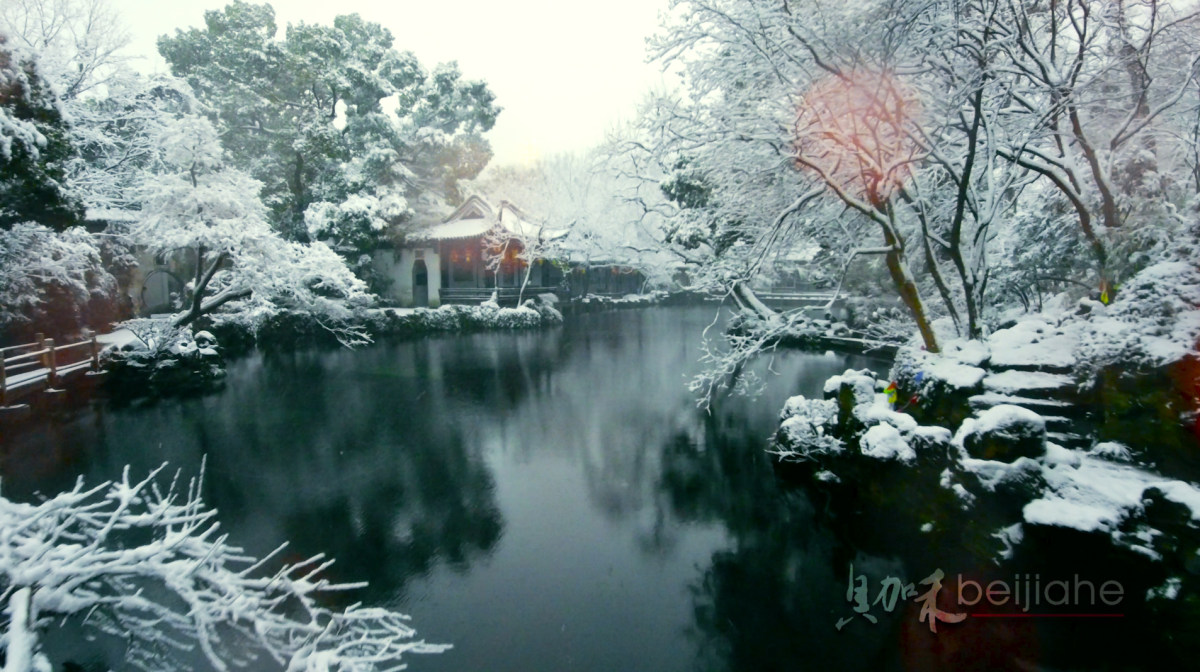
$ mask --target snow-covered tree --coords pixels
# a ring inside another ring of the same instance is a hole
[[[200,108],[186,83],[176,78],[162,75],[146,77],[126,71],[108,80],[105,96],[92,96],[66,101],[64,105],[72,120],[69,137],[76,153],[67,164],[68,180],[73,190],[92,211],[131,211],[139,208],[139,188],[148,173],[158,173],[164,170],[163,149],[159,142],[163,129],[180,115],[197,113]]]
[[[794,229],[812,222],[832,226],[821,204],[830,196],[841,200],[850,220],[870,220],[879,233],[873,242],[846,235],[840,245],[848,257],[868,253],[883,255],[898,294],[904,299],[930,350],[937,349],[924,299],[911,269],[906,242],[910,234],[890,209],[920,147],[912,136],[919,127],[908,92],[891,72],[898,41],[884,7],[871,3],[836,9],[805,3],[756,3],[705,0],[673,3],[674,20],[654,43],[654,54],[666,64],[679,67],[686,77],[686,98],[663,97],[649,105],[638,144],[658,156],[659,169],[669,177],[662,186],[678,205],[682,223],[673,237],[684,245],[707,247],[712,255],[710,275],[749,308],[769,320],[775,317],[754,296],[748,284],[782,243],[794,242]],[[815,11],[823,20],[810,21]]]
[[[520,275],[518,304],[522,303],[534,266],[539,263],[552,263],[558,256],[558,242],[570,229],[554,227],[548,218],[533,216],[508,201],[500,201],[496,224],[483,237],[485,268],[494,274],[498,287],[501,272]]]
[[[1101,288],[1108,293],[1114,283],[1151,260],[1144,253],[1161,254],[1181,226],[1174,214],[1193,191],[1187,188],[1188,177],[1176,150],[1187,131],[1200,73],[1200,44],[1196,38],[1200,12],[1194,4],[1152,0],[1065,0],[1042,7],[1009,1],[1001,4],[1006,16],[995,27],[1012,79],[1006,157],[1052,184],[1072,212],[1092,254]]]
[[[286,241],[268,224],[267,211],[259,196],[262,184],[240,171],[223,166],[223,151],[212,126],[205,118],[185,116],[165,126],[159,138],[165,164],[172,172],[149,176],[143,189],[140,221],[129,234],[134,242],[157,254],[188,253],[196,268],[186,309],[173,319],[178,327],[223,307],[234,306],[254,321],[284,308],[310,313],[346,341],[361,340],[363,334],[337,326],[349,317],[351,309],[371,300],[363,283],[352,274],[340,257],[321,241],[308,244]]]
[[[130,40],[129,34],[109,0],[6,0],[0,7],[0,33],[7,34],[13,43],[30,52],[38,54],[39,68],[64,99],[72,100],[108,82],[110,77],[121,71],[124,61],[120,53]]]
[[[648,214],[634,197],[639,178],[622,172],[619,164],[625,160],[620,154],[609,156],[604,147],[585,152],[564,153],[543,158],[527,166],[492,167],[480,177],[463,187],[466,192],[479,194],[491,202],[509,201],[527,213],[525,219],[544,223],[547,229],[554,231],[553,247],[546,246],[554,258],[582,269],[595,264],[615,264],[636,269],[665,285],[678,262],[661,244],[661,234],[649,223],[656,218]]]
[[[94,238],[80,227],[74,227],[58,233],[38,224],[20,223],[5,231],[0,231],[0,335],[27,343],[36,331],[56,337],[75,332],[84,325],[102,329],[115,316],[110,311],[118,293],[117,280],[104,268],[102,253]]]
[[[0,31],[0,229],[7,229],[17,222],[34,221],[56,229],[61,229],[79,222],[83,215],[82,206],[65,184],[65,164],[73,152],[67,137],[67,125],[58,98],[40,73],[34,55],[15,48]]]
[[[681,0],[674,3],[665,31],[653,43],[653,55],[684,74],[684,94],[659,96],[647,106],[634,147],[655,162],[645,174],[665,175],[663,188],[679,207],[672,216],[671,241],[709,253],[703,273],[735,293],[782,245],[817,243],[846,260],[867,253],[879,254],[930,349],[937,349],[929,321],[940,314],[952,317],[964,335],[979,338],[987,329],[989,305],[1024,292],[1045,273],[1020,271],[1008,262],[1052,249],[1074,259],[1081,238],[1099,273],[1068,264],[1066,282],[1109,288],[1113,279],[1160,256],[1183,221],[1178,212],[1191,196],[1187,136],[1195,121],[1189,111],[1197,95],[1196,7],[1180,3],[1073,0],[1042,5],[1003,0],[937,0],[923,3],[863,2],[837,6],[803,0],[764,4],[737,0]],[[994,250],[1005,250],[1003,288],[992,288]],[[1063,208],[1074,214],[1075,231],[1061,227]],[[864,239],[863,221],[879,233]]]
[[[264,184],[263,197],[281,231],[292,240],[321,239],[347,254],[360,255],[385,236],[380,223],[402,224],[420,209],[424,195],[454,200],[457,180],[476,176],[490,157],[490,148],[479,134],[491,128],[499,111],[484,83],[463,80],[454,63],[426,71],[411,53],[396,51],[389,31],[356,15],[336,17],[332,26],[301,23],[289,26],[280,40],[272,7],[238,1],[204,15],[205,25],[160,38],[159,49],[175,74],[187,80],[203,103],[208,106],[233,164]]]
[[[406,616],[385,609],[354,606],[340,611],[329,606],[329,593],[361,588],[363,584],[334,584],[320,575],[333,562],[319,555],[297,564],[282,564],[273,559],[284,547],[259,560],[248,556],[220,531],[215,512],[202,502],[200,480],[160,482],[164,464],[141,480],[131,480],[128,467],[120,480],[88,487],[80,479],[73,489],[32,504],[0,499],[0,596],[4,603],[4,672],[40,672],[51,668],[40,642],[42,631],[69,618],[127,642],[125,664],[143,670],[184,669],[188,666],[179,653],[198,649],[215,670],[272,664],[290,672],[370,671],[402,668],[403,654],[440,652],[448,647],[417,641]]]

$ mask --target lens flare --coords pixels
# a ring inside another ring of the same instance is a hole
[[[920,147],[917,141],[921,106],[917,96],[890,73],[866,70],[855,70],[826,77],[814,83],[803,96],[799,107],[795,129],[795,146],[798,164],[803,168],[816,172],[826,181],[850,195],[867,200],[875,207],[881,207],[910,176],[913,159]]]

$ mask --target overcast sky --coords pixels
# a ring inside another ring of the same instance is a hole
[[[489,136],[495,152],[494,164],[525,162],[540,155],[591,147],[602,140],[605,131],[620,120],[631,118],[644,92],[662,81],[658,66],[645,63],[645,38],[657,30],[659,12],[666,9],[667,0],[609,0],[605,3],[564,0],[392,0],[278,0],[272,3],[281,35],[288,22],[304,21],[329,25],[336,14],[356,13],[391,30],[397,49],[413,51],[428,69],[438,62],[457,60],[466,78],[486,80],[504,109]],[[178,3],[159,0],[113,0],[129,27],[132,39],[131,54],[141,58],[136,67],[144,72],[167,70],[154,45],[158,36],[182,28],[203,25],[203,10],[223,8],[227,0],[186,0]]]

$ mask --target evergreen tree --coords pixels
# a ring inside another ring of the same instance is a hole
[[[33,221],[60,231],[82,219],[83,207],[65,186],[65,164],[72,154],[67,125],[54,92],[44,79],[39,76],[35,62],[9,46],[7,38],[0,34],[0,229],[9,230],[15,223]]]
[[[456,201],[458,180],[475,176],[490,159],[490,146],[478,135],[491,128],[499,111],[490,92],[482,82],[463,81],[455,64],[441,65],[428,73],[411,53],[395,51],[389,31],[356,15],[337,17],[331,26],[301,23],[289,26],[280,40],[272,7],[238,1],[219,11],[205,12],[205,26],[159,38],[159,48],[175,75],[186,79],[212,114],[234,164],[264,183],[263,197],[281,231],[291,239],[322,238],[344,253],[367,252],[391,226],[408,221],[426,199]]]

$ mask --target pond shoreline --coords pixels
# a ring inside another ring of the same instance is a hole
[[[219,315],[203,317],[184,330],[184,338],[176,346],[152,353],[146,351],[140,338],[132,337],[105,350],[102,362],[104,377],[53,395],[36,395],[22,411],[0,415],[0,428],[34,427],[62,413],[69,413],[100,398],[122,405],[152,403],[162,397],[186,397],[218,391],[224,384],[225,365],[256,352],[289,352],[309,349],[334,350],[345,348],[334,331],[308,315],[282,311],[253,330],[245,324]],[[449,304],[436,308],[373,308],[357,313],[355,323],[343,326],[363,328],[372,340],[360,347],[372,348],[382,344],[442,335],[482,333],[492,331],[536,331],[562,327],[564,320],[601,312],[710,303],[712,298],[688,292],[654,292],[650,294],[615,297],[590,295],[557,305],[534,298],[521,307],[476,306]],[[191,333],[214,337],[215,344],[195,348]]]
[[[763,448],[788,387],[818,392],[822,380],[848,367],[875,366],[857,357],[794,353],[775,357],[776,377],[760,399],[730,398],[710,415],[697,408],[685,380],[696,372],[700,333],[713,320],[716,306],[586,313],[555,329],[439,335],[432,338],[382,339],[375,347],[258,352],[229,363],[224,389],[214,393],[120,408],[104,403],[13,436],[4,456],[6,496],[23,500],[71,487],[78,475],[94,485],[119,476],[126,463],[138,475],[166,462],[189,477],[205,464],[205,495],[233,542],[260,556],[287,540],[296,558],[323,552],[335,559],[339,579],[369,583],[347,600],[402,609],[427,640],[455,644],[445,655],[418,661],[426,671],[474,669],[563,669],[568,665],[585,672],[615,669],[690,670],[700,657],[725,649],[726,633],[702,615],[713,598],[728,610],[752,649],[783,659],[799,647],[820,644],[809,626],[841,606],[843,565],[825,549],[812,562],[832,567],[784,591],[729,594],[701,582],[726,575],[730,549],[750,548],[754,538],[779,539],[784,545],[768,552],[771,566],[813,549],[802,541],[817,534],[823,548],[835,541],[805,525],[776,528],[769,521],[803,520],[804,503],[778,490]],[[818,602],[769,636],[772,646],[757,646],[741,607],[801,590],[815,586]],[[83,661],[97,647],[76,636],[53,651]],[[771,669],[747,663],[713,661],[709,669]],[[750,553],[735,560],[754,576],[763,568]],[[842,645],[822,648],[823,658],[838,658]]]

